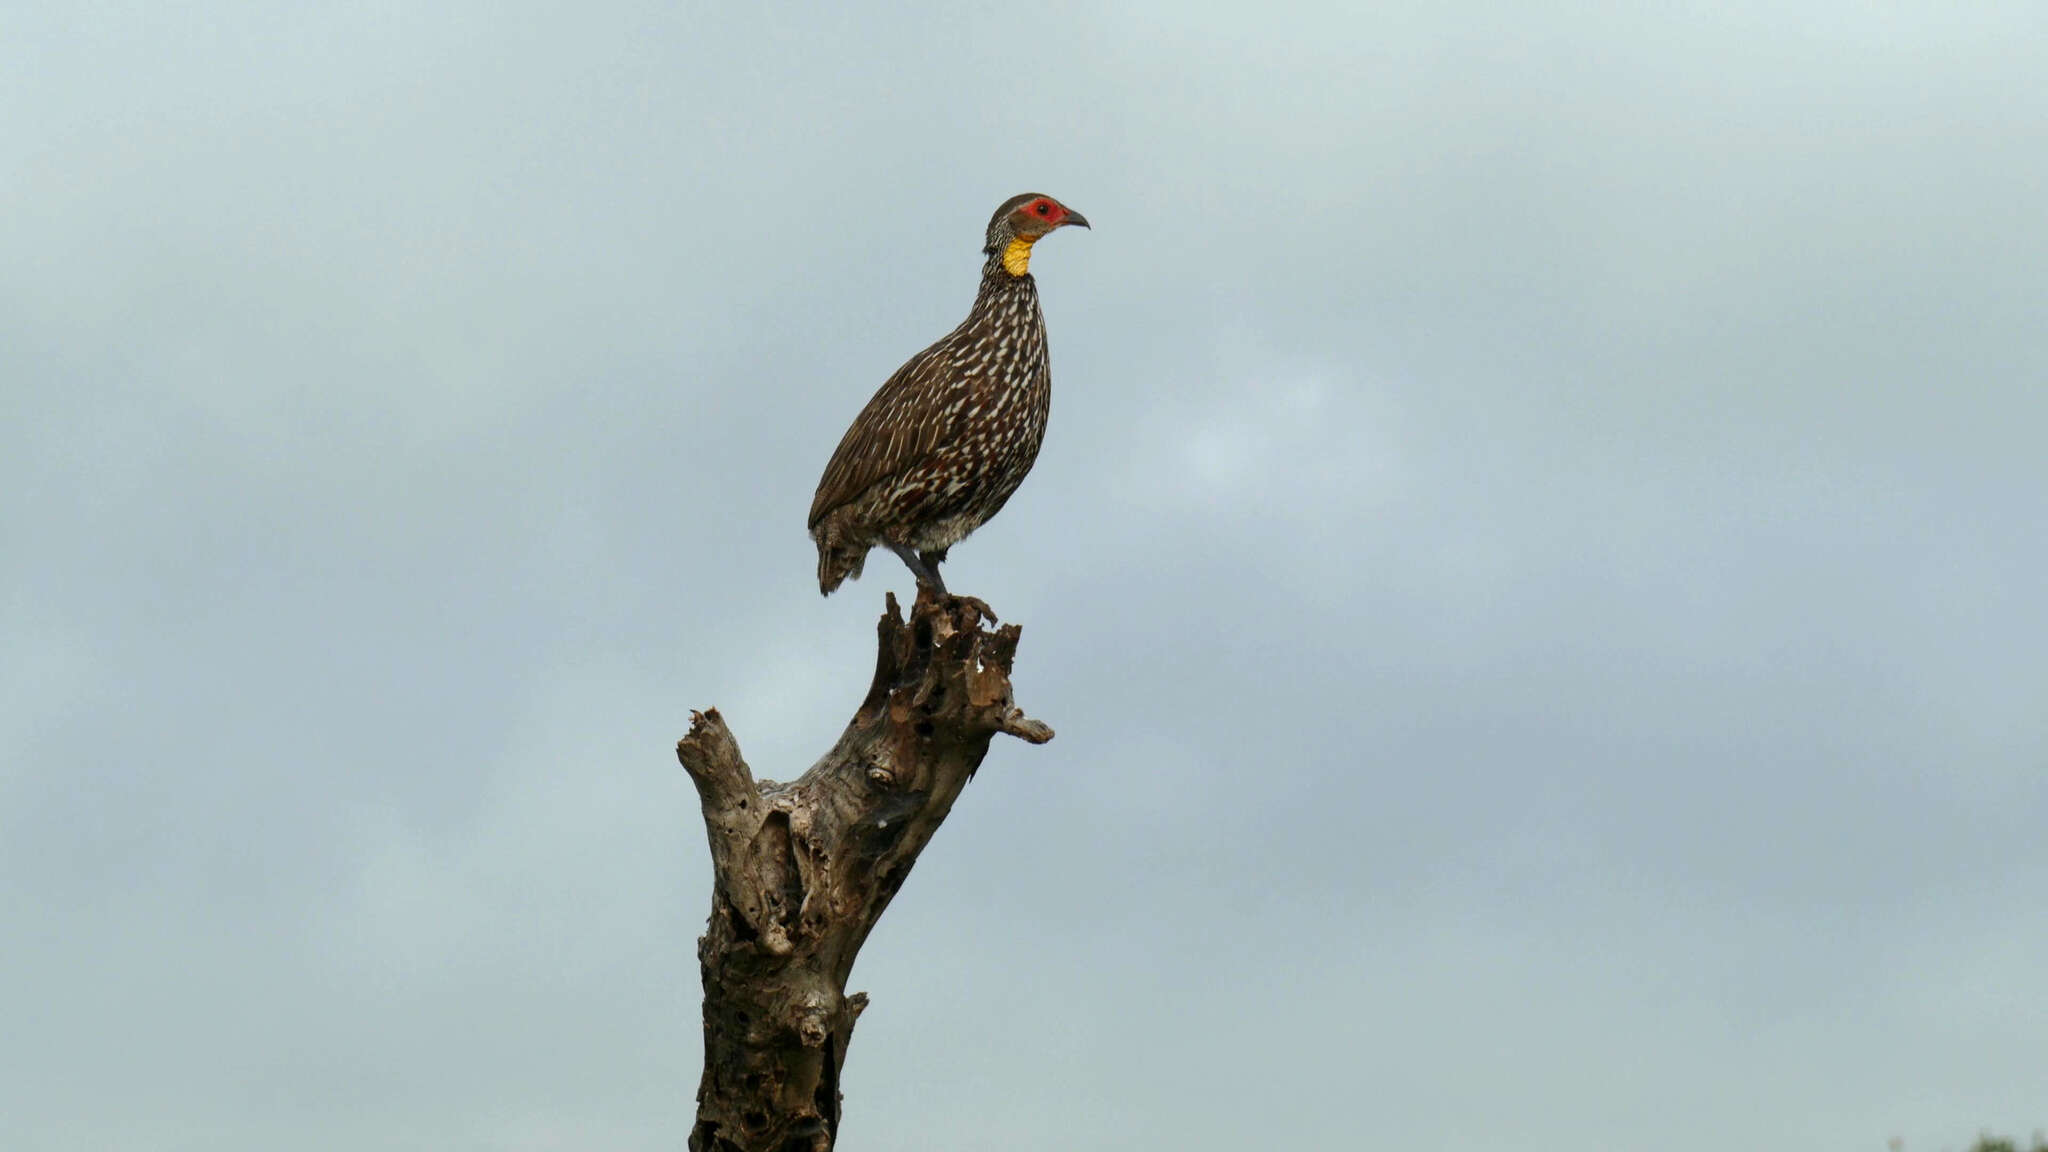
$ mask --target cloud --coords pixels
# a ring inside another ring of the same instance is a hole
[[[877,996],[849,1065],[847,1146],[1097,1147],[1429,1142],[1454,1118],[1534,1148],[1583,1146],[1589,1132],[1700,1150],[1896,1131],[1917,1147],[1987,1126],[2025,1130],[2037,934],[2012,917],[2044,880],[2020,852],[2044,808],[2042,537],[2041,146],[2030,5],[1482,12],[1460,5],[1057,8],[1024,40],[1013,9],[826,16],[621,3],[566,10],[305,13],[132,8],[21,22],[3,119],[23,156],[0,233],[0,953],[10,960],[0,1106],[20,1147],[657,1147],[687,1128],[697,1051],[692,949],[709,883],[693,799],[669,751],[693,707],[722,706],[759,775],[793,778],[827,746],[864,689],[882,590],[909,586],[892,557],[830,600],[816,596],[802,509],[839,431],[886,374],[965,313],[987,211],[1026,187],[1060,194],[1096,223],[1038,253],[1055,373],[1054,424],[1036,471],[999,519],[954,551],[948,578],[1024,624],[1019,701],[1061,733],[1046,749],[999,745],[867,949],[857,979]],[[1385,1087],[1368,1115],[1340,1101],[1362,1068]]]

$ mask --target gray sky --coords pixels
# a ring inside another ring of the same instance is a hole
[[[694,796],[669,751],[694,707],[721,706],[760,775],[793,777],[829,744],[862,693],[881,594],[910,582],[890,557],[821,601],[803,513],[839,431],[886,374],[965,313],[987,213],[1012,192],[1051,192],[1095,222],[1038,249],[1057,394],[1046,453],[1004,515],[955,552],[948,581],[1025,625],[1018,698],[1060,732],[1047,749],[999,744],[862,956],[854,984],[871,992],[846,1079],[846,1149],[1412,1148],[1931,1149],[2048,1124],[2048,861],[2048,459],[2047,16],[2039,3],[1763,4],[1014,5],[740,15],[723,4],[249,5],[201,3],[15,6],[0,44],[0,912],[0,1108],[10,1149],[669,1149],[687,1132],[700,1056],[695,958],[710,880]]]

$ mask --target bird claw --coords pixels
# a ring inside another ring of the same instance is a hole
[[[951,603],[965,606],[978,613],[981,619],[989,623],[999,623],[998,617],[984,600],[971,596],[963,596],[951,595],[946,598]]]
[[[946,591],[942,584],[936,587],[921,582],[917,588],[917,602],[929,604],[950,614],[960,608],[965,608],[977,614],[980,622],[999,623],[999,617],[986,602],[978,597],[953,594]],[[975,621],[969,621],[967,626],[971,628],[977,625]]]

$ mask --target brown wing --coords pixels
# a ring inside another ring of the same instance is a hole
[[[908,470],[933,452],[958,425],[967,411],[968,381],[953,368],[951,348],[956,339],[951,335],[912,357],[881,386],[845,433],[820,480],[809,515],[809,526],[815,528],[829,512],[858,498],[874,484]]]

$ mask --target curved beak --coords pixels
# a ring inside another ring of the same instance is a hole
[[[1092,230],[1090,224],[1082,214],[1069,209],[1067,215],[1060,222],[1060,226],[1078,226]]]

